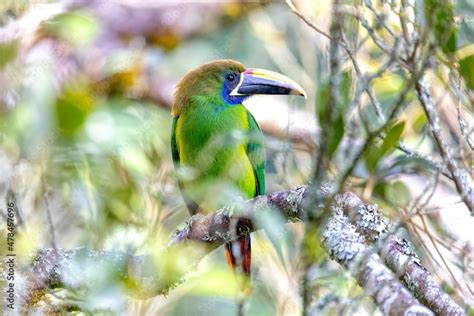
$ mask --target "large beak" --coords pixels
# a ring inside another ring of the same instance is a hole
[[[267,70],[261,69],[248,69],[241,73],[239,83],[230,93],[231,96],[238,96],[259,94],[290,95],[300,95],[306,98],[306,94],[303,88],[297,83],[291,79],[281,74]]]

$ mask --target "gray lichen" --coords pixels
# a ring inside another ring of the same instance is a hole
[[[291,213],[297,214],[301,212],[303,207],[302,204],[303,196],[307,186],[299,186],[295,188],[296,189],[290,191],[285,200],[287,204],[287,210]]]
[[[355,223],[356,226],[367,239],[369,241],[374,242],[378,240],[383,234],[387,232],[387,224],[381,215],[377,204],[372,204],[368,205],[363,205],[358,208]]]
[[[227,231],[225,232],[216,231],[215,234],[217,237],[225,241],[226,241],[226,242],[231,240],[231,236],[230,232]]]
[[[346,216],[345,217],[340,209],[334,209],[334,214],[328,222],[324,230],[322,242],[324,247],[325,247],[332,258],[341,263],[346,264],[357,256],[360,252],[364,250],[364,245],[365,239],[357,232],[355,227],[348,220]]]
[[[207,242],[212,242],[216,240],[216,237],[211,235],[208,233],[204,235],[202,239],[202,241]]]
[[[334,194],[336,193],[337,187],[336,182],[332,181],[323,181],[317,191],[318,196],[323,200],[325,200],[330,197]]]

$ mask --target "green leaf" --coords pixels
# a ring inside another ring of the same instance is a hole
[[[469,89],[474,90],[474,54],[472,54],[464,58],[459,61],[459,68],[461,76],[465,79],[466,85]]]
[[[55,104],[55,111],[58,127],[62,134],[71,136],[79,130],[82,126],[90,112],[94,109],[96,101],[88,87],[84,84],[80,83],[78,84],[70,84],[66,86],[64,90],[58,97]]]
[[[352,81],[352,76],[350,71],[344,71],[342,74],[342,81],[340,86],[341,90],[342,98],[342,102],[340,112],[341,110],[341,114],[345,112],[349,104],[351,99]]]
[[[372,81],[372,86],[376,95],[377,99],[382,102],[386,100],[392,100],[401,90],[405,83],[403,78],[399,74],[395,73],[387,73],[380,77],[376,78]]]
[[[457,29],[453,28],[446,43],[443,45],[442,46],[443,51],[447,54],[451,54],[455,52],[457,48]]]
[[[340,90],[339,92],[341,96],[340,101],[341,102],[336,109],[334,107],[332,110],[334,115],[331,117],[338,119],[339,114],[343,116],[351,100],[352,82],[352,76],[350,71],[344,71],[341,75],[341,81],[339,86]],[[328,80],[325,80],[320,86],[317,92],[316,99],[316,103],[317,115],[320,125],[328,124],[328,119],[326,116],[326,110],[329,105],[330,89]]]
[[[329,83],[326,81],[321,84],[320,87],[317,92],[316,101],[316,112],[318,120],[321,126],[323,126],[323,124],[327,123],[326,112],[326,108],[328,104],[329,100]]]
[[[427,121],[427,119],[425,113],[420,113],[413,123],[412,122],[412,127],[416,132],[417,133],[422,133],[423,130],[426,125]]]
[[[377,168],[378,162],[384,155],[388,151],[396,145],[403,131],[405,123],[404,121],[399,123],[392,126],[388,132],[381,146],[377,147],[375,144],[368,149],[365,155],[365,163],[366,167],[369,172],[374,172]]]
[[[370,173],[373,173],[376,169],[378,162],[379,158],[381,157],[379,148],[378,148],[375,144],[368,148],[368,149],[365,154],[365,160],[364,158],[365,165],[367,169]]]
[[[397,124],[396,124],[390,129],[385,138],[381,148],[381,152],[382,156],[384,154],[390,149],[396,145],[404,129],[405,123],[404,121],[401,122]]]
[[[352,83],[351,71],[344,71],[341,75],[341,81],[339,86],[340,90],[339,92],[340,96],[337,106],[329,104],[330,94],[330,89],[329,82],[326,80],[321,84],[316,97],[316,112],[318,121],[321,127],[326,130],[327,153],[330,158],[336,150],[344,134],[344,116],[351,99]],[[328,117],[328,106],[332,106],[331,111],[331,117]]]
[[[342,115],[340,113],[337,118],[333,125],[332,133],[332,137],[328,145],[328,153],[330,157],[333,155],[343,137],[344,133],[344,120]]]
[[[425,0],[425,15],[426,25],[431,33],[432,39],[438,43],[446,54],[452,54],[456,49],[456,30],[453,17],[454,13],[454,8],[451,1],[437,0]]]

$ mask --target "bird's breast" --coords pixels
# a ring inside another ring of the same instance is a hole
[[[256,182],[252,166],[246,152],[247,140],[247,134],[249,130],[249,126],[246,109],[241,105],[237,105],[218,112],[195,109],[179,118],[176,127],[176,140],[180,155],[180,165],[190,173],[182,182],[189,195],[200,205],[209,204],[207,200],[221,197],[225,200],[229,199],[228,194],[246,198],[254,196],[256,188]],[[209,207],[219,207],[229,201],[221,201]]]

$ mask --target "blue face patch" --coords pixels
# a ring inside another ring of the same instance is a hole
[[[230,105],[241,104],[247,96],[230,96],[231,91],[237,86],[240,80],[240,73],[231,72],[230,73],[226,73],[224,76],[224,81],[221,94],[222,97],[225,102],[226,103]]]

